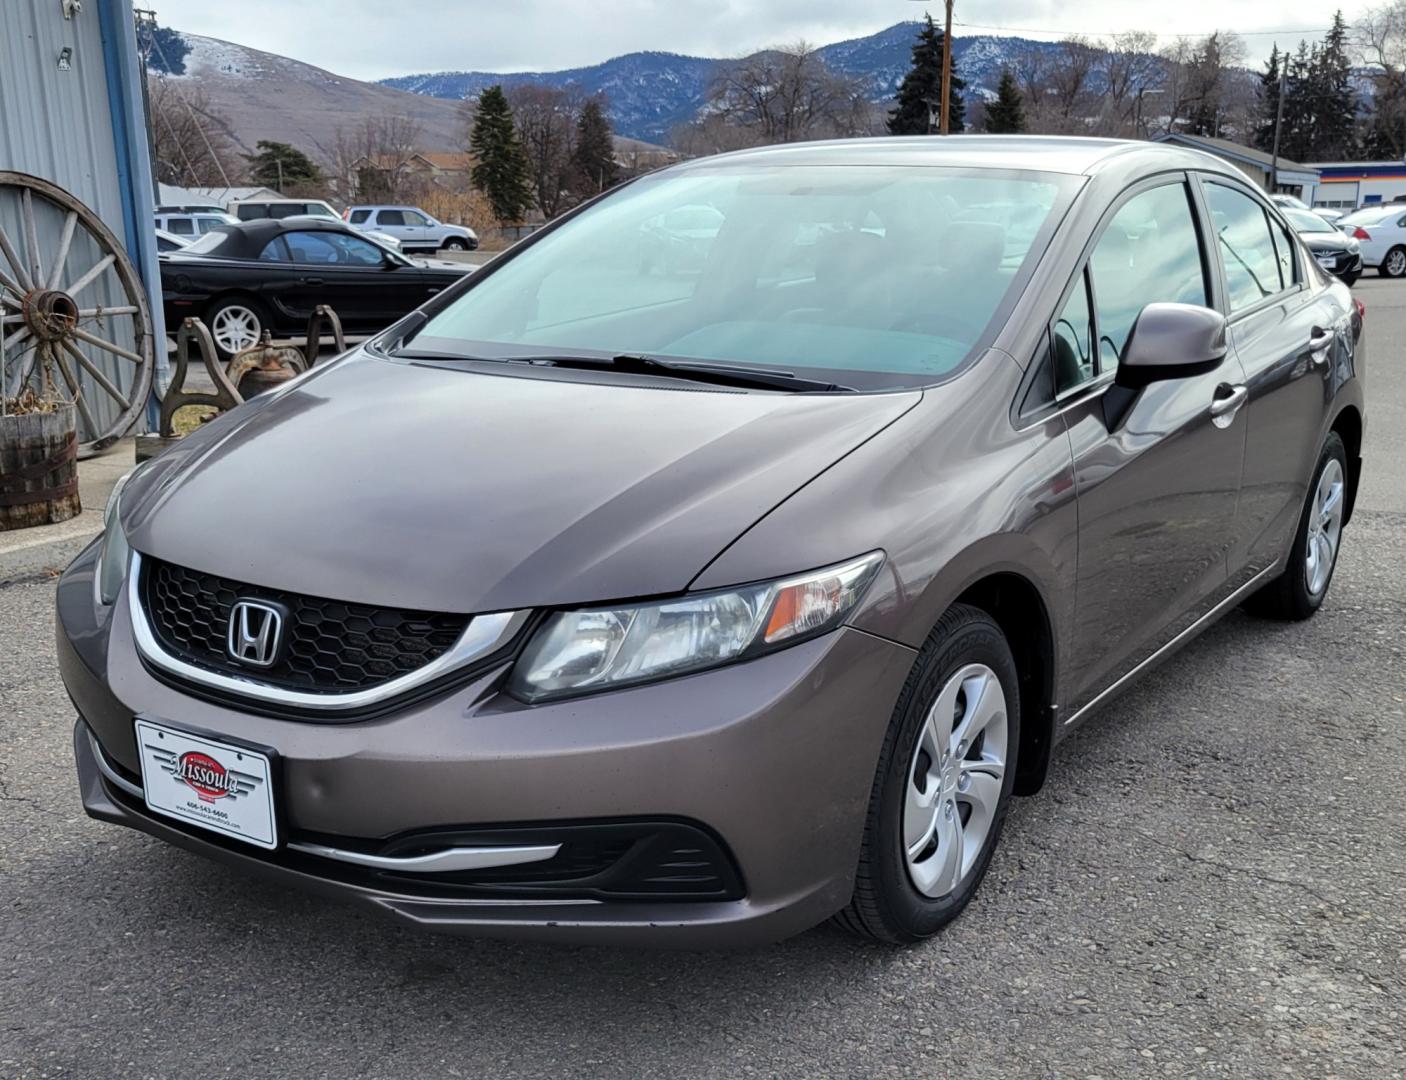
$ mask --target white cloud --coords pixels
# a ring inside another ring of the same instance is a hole
[[[926,5],[908,0],[415,0],[394,4],[379,0],[246,0],[236,5],[213,0],[155,0],[159,22],[181,30],[221,38],[309,62],[340,74],[366,79],[438,70],[549,70],[593,64],[628,51],[655,50],[711,56],[739,55],[762,46],[804,38],[818,44],[864,35],[906,19],[920,17]],[[1149,5],[1128,0],[1086,0],[1076,6],[1056,0],[958,0],[955,34],[988,32],[961,23],[1097,34],[1129,29],[1147,29],[1166,37],[1221,28],[1243,31],[1317,31],[1329,23],[1332,8],[1310,0],[1185,0],[1176,4]],[[1273,41],[1292,48],[1298,33],[1248,35],[1245,40],[1254,61],[1267,54]],[[940,19],[942,4],[936,0],[929,7]]]

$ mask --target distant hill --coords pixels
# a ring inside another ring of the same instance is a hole
[[[186,51],[180,53],[167,43],[164,52],[174,73],[165,77],[199,83],[213,109],[227,119],[230,137],[245,154],[252,154],[259,139],[289,142],[325,163],[330,161],[338,127],[351,131],[368,118],[391,114],[408,116],[421,126],[419,149],[426,151],[450,151],[463,149],[459,102],[341,76],[300,61],[213,38],[180,33]],[[650,149],[623,137],[616,144],[625,152]]]
[[[487,72],[446,72],[408,75],[381,81],[383,86],[431,98],[457,100],[476,97],[486,87],[500,83],[507,87],[528,83],[560,87],[575,84],[587,93],[605,92],[610,101],[614,126],[620,134],[656,143],[665,142],[673,126],[692,119],[704,103],[710,80],[723,60],[659,52],[637,52],[620,56],[595,65],[559,71],[503,74]],[[910,63],[911,49],[919,23],[906,21],[866,37],[831,44],[818,50],[826,63],[840,72],[866,79],[873,101],[891,99]],[[993,96],[1002,68],[1027,51],[1053,49],[1055,44],[1016,37],[954,36],[954,61],[957,72],[969,84],[967,93]]]

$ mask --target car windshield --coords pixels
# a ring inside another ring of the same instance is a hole
[[[631,354],[791,370],[863,389],[923,385],[951,373],[972,352],[1007,297],[1023,284],[1081,179],[1066,175],[973,169],[872,166],[729,167],[722,165],[647,178],[628,186],[519,252],[427,322],[409,346],[417,353],[502,358],[560,353]]]
[[[1337,229],[1315,213],[1286,207],[1282,211],[1293,227],[1300,233],[1336,233]]]

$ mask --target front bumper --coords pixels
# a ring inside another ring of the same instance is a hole
[[[74,741],[84,805],[91,816],[129,826],[249,871],[355,903],[434,929],[490,936],[685,946],[758,943],[786,937],[822,920],[848,902],[877,757],[892,708],[914,659],[912,650],[848,628],[751,662],[677,680],[528,708],[499,694],[506,664],[436,698],[363,722],[324,724],[254,715],[183,693],[149,673],[134,650],[125,595],[110,611],[94,610],[91,549],[74,562],[59,584],[58,647],[61,671],[81,717]],[[141,782],[132,723],[137,714],[276,748],[280,762],[279,796],[285,842],[337,842],[371,851],[409,833],[531,829],[539,836],[583,822],[693,822],[713,838],[736,871],[738,886],[725,900],[613,899],[558,890],[546,895],[505,895],[498,889],[446,887],[430,875],[381,877],[287,847],[268,853],[162,818],[99,770],[98,753],[118,780]]]

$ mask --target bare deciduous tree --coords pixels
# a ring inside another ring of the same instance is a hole
[[[523,83],[506,91],[516,129],[528,161],[529,175],[537,205],[549,220],[565,210],[571,201],[569,175],[575,143],[577,123],[583,101],[578,90]]]
[[[214,186],[227,185],[242,178],[246,166],[225,118],[211,106],[205,91],[196,84],[180,85],[173,80],[154,78],[149,83],[152,143],[159,181],[180,186]]]
[[[1367,9],[1358,19],[1354,31],[1354,44],[1360,60],[1372,73],[1372,117],[1365,132],[1365,145],[1374,153],[1400,160],[1406,153],[1406,0],[1393,0],[1393,2]]]
[[[750,133],[752,144],[780,143],[827,136],[848,136],[868,133],[871,116],[862,83],[829,69],[813,47],[802,41],[784,47],[772,48],[723,66],[708,92],[708,112]]]
[[[385,114],[367,118],[350,131],[338,127],[328,155],[331,160],[332,180],[342,198],[356,197],[394,202],[402,201],[412,193],[416,181],[409,162],[417,150],[422,128],[418,122],[403,114]]]

